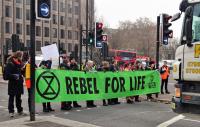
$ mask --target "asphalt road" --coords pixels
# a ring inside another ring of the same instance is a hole
[[[173,112],[170,108],[170,104],[166,104],[162,103],[154,102],[143,101],[138,103],[132,104],[126,104],[124,98],[120,99],[121,103],[120,105],[110,106],[105,106],[107,107],[102,106],[102,101],[94,101],[99,106],[96,108],[89,109],[85,107],[85,102],[79,102],[83,106],[82,108],[74,109],[65,112],[60,110],[60,103],[52,103],[52,107],[57,111],[49,113],[43,113],[41,104],[37,104],[36,107],[37,116],[52,116],[68,120],[78,121],[82,123],[88,123],[94,125],[106,127],[200,127],[200,114],[186,113],[188,114],[177,114]],[[0,84],[0,122],[11,120],[8,115],[7,104],[8,95],[7,97],[7,84]],[[27,93],[23,97],[23,106],[26,113],[28,111],[27,107]],[[170,79],[169,88],[173,93],[173,85],[174,81]],[[16,115],[15,119],[22,118]]]

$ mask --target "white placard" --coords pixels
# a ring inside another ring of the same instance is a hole
[[[55,58],[59,58],[59,54],[58,49],[56,44],[51,44],[53,45],[49,45],[47,46],[41,47],[42,55],[43,53],[43,59],[46,60],[47,60]]]

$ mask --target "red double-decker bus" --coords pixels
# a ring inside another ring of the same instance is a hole
[[[109,57],[113,57],[115,61],[119,62],[117,63],[123,63],[121,64],[128,63],[134,63],[136,59],[136,52],[125,50],[120,50],[110,49],[109,52]]]

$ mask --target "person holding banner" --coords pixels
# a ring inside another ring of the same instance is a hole
[[[133,98],[134,100],[134,96],[129,96],[127,97],[126,98],[127,104],[133,104],[134,102]],[[125,64],[124,67],[124,71],[131,71],[131,64]]]
[[[94,65],[93,61],[91,61],[89,60],[86,65],[84,69],[85,72],[95,72],[94,68],[93,67],[93,63]],[[93,100],[89,100],[85,102],[87,103],[86,104],[88,108],[93,108],[97,106],[95,105]]]
[[[77,71],[79,71],[79,68],[77,63],[74,58],[71,58],[70,63],[70,70]],[[73,106],[74,108],[78,108],[83,107],[76,102],[78,101],[73,101]],[[68,102],[68,106],[69,104],[71,107],[72,102]]]
[[[44,69],[51,69],[52,62],[51,58],[50,60],[44,61],[44,60],[40,63],[39,67],[43,68]],[[45,102],[47,103],[43,103],[43,112],[46,112],[55,111],[55,110],[51,108],[51,103],[49,102]]]

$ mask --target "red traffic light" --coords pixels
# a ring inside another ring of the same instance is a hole
[[[103,36],[102,34],[102,40],[103,42],[107,42],[108,41],[108,37],[105,33]]]
[[[102,29],[103,27],[103,23],[101,23],[97,22],[96,25],[97,29]]]

